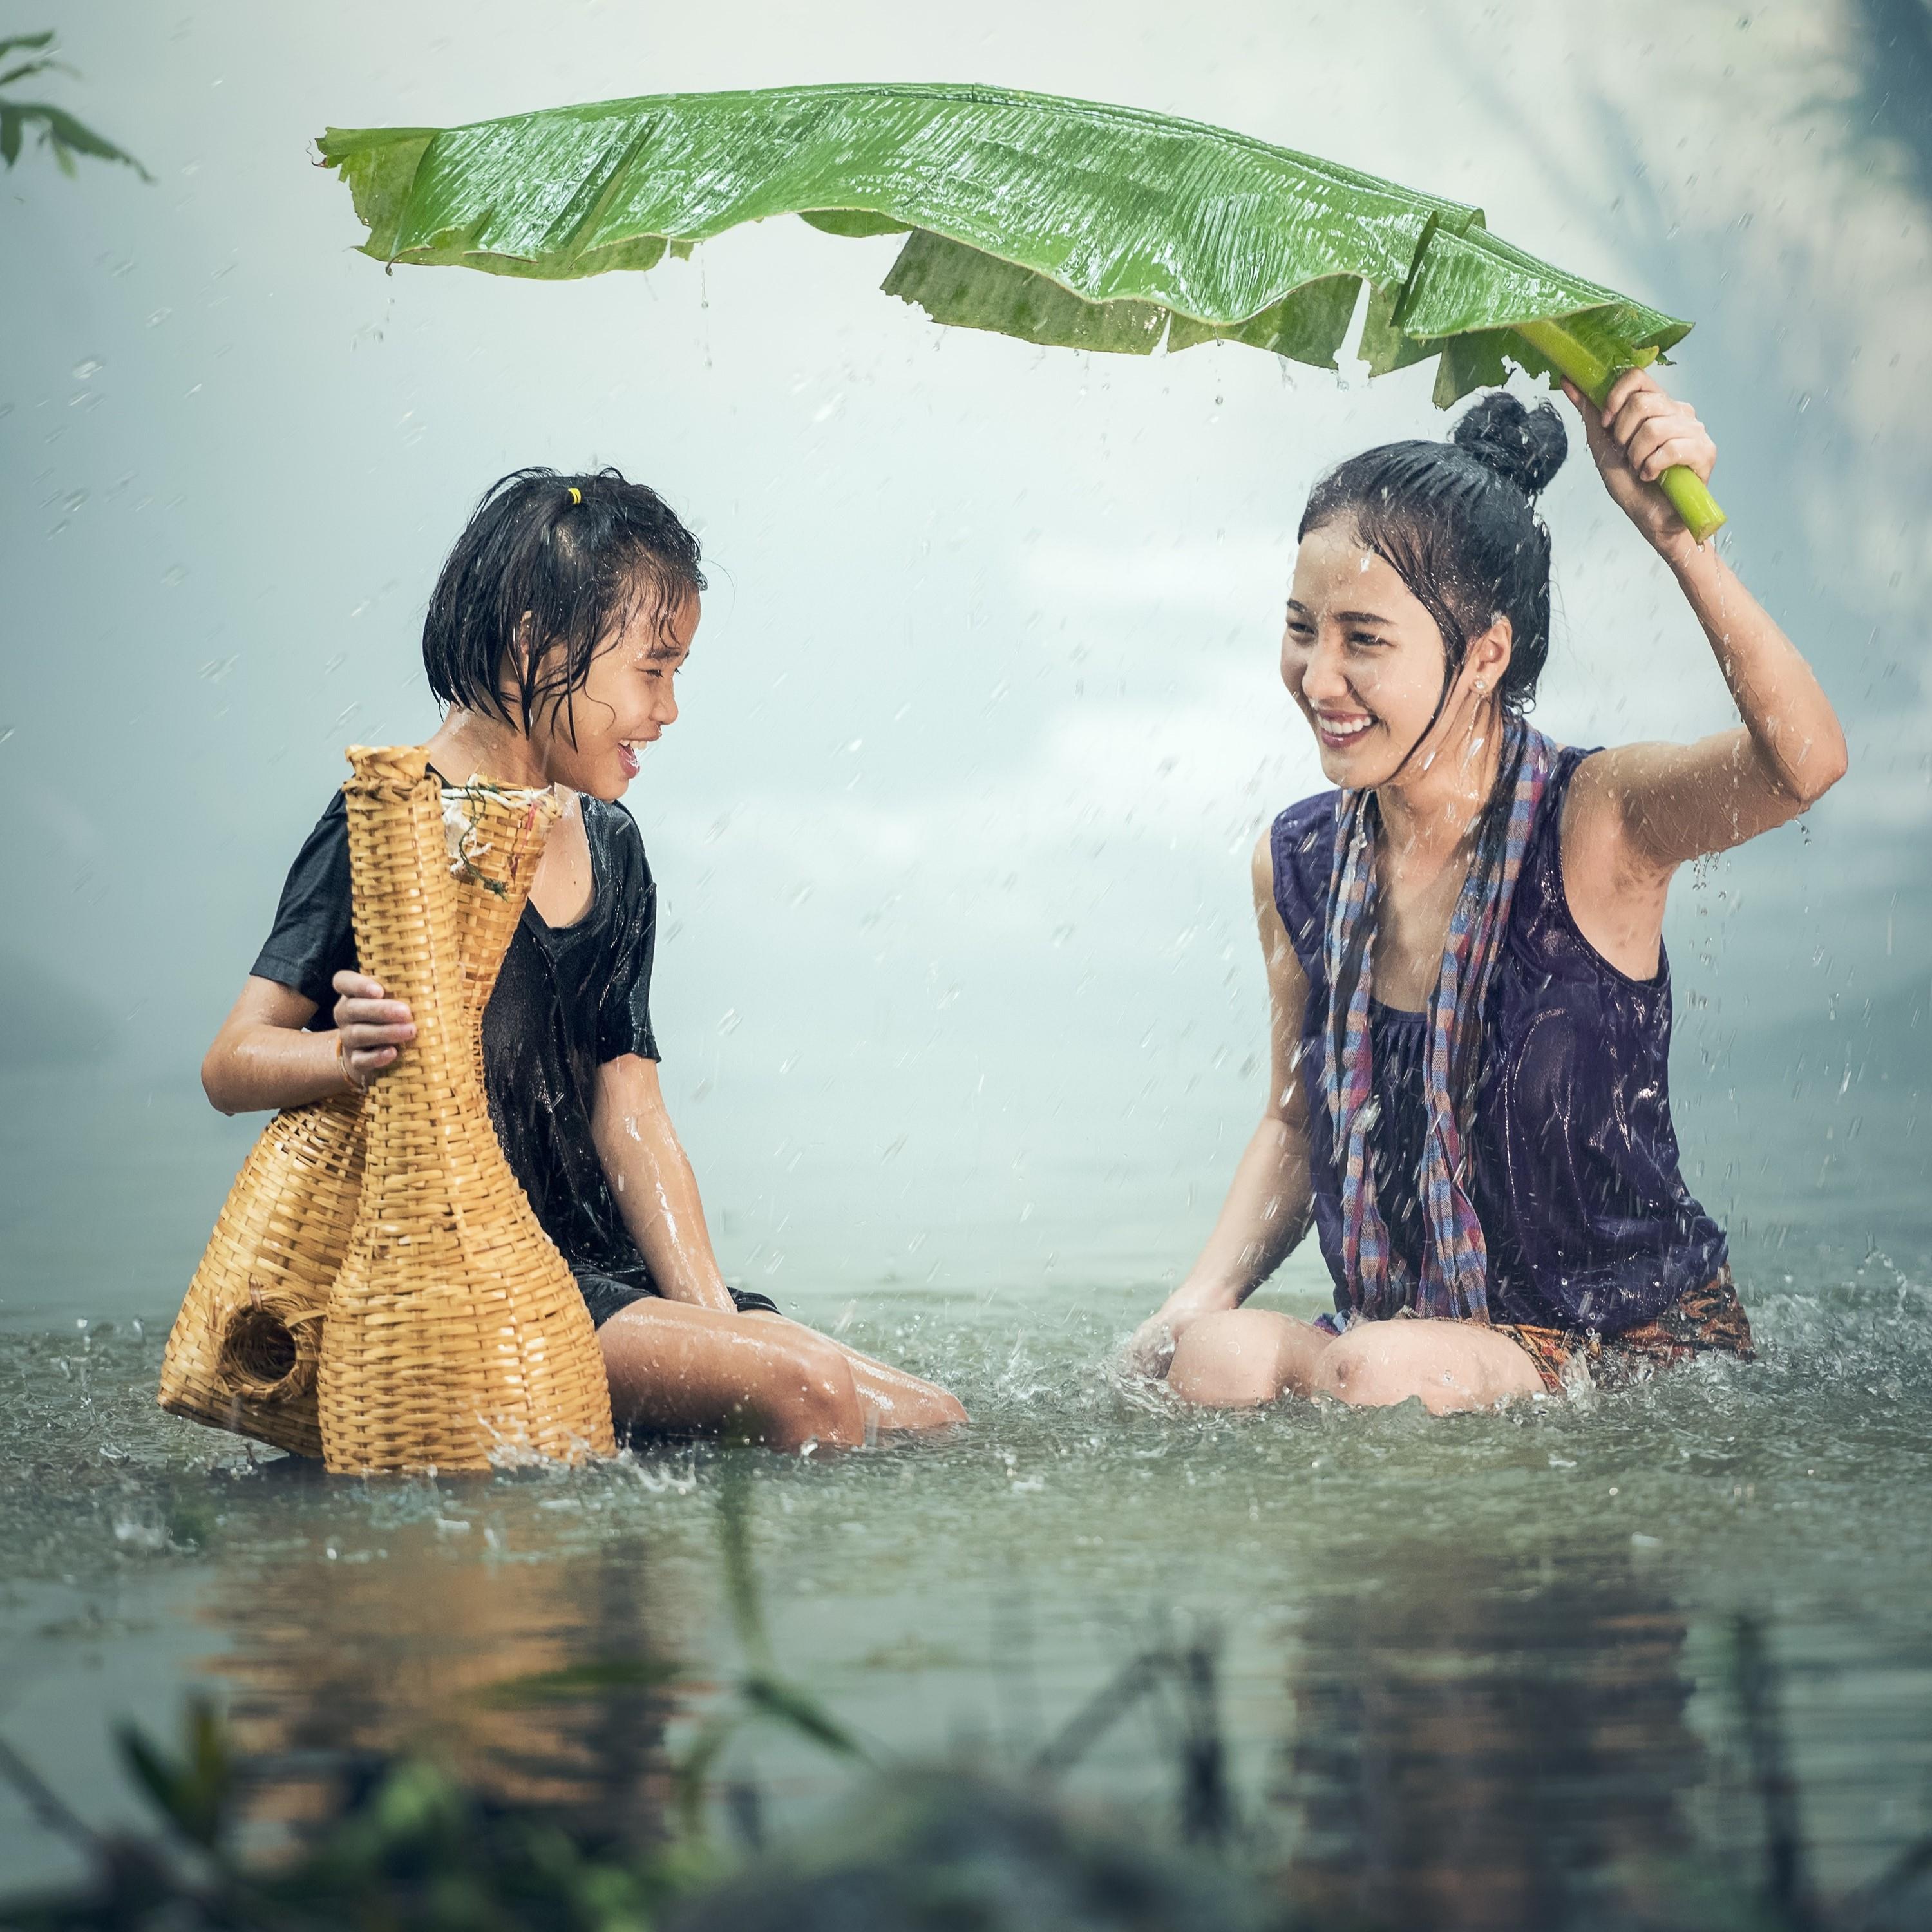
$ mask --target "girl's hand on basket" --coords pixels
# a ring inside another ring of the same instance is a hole
[[[1690,405],[1666,392],[1648,369],[1624,370],[1612,386],[1600,412],[1567,379],[1563,388],[1582,417],[1592,454],[1610,496],[1666,560],[1696,548],[1694,540],[1656,483],[1666,468],[1682,464],[1708,484],[1716,459],[1715,444]]]
[[[338,998],[334,1012],[344,1073],[352,1083],[364,1090],[397,1060],[401,1047],[415,1039],[416,1030],[407,1004],[386,997],[383,987],[372,978],[349,970],[337,973],[332,982]]]

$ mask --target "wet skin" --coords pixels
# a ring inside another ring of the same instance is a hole
[[[1596,754],[1579,767],[1564,802],[1561,835],[1564,894],[1582,938],[1618,970],[1640,979],[1656,973],[1667,888],[1678,866],[1788,822],[1844,775],[1845,742],[1831,705],[1798,651],[1713,550],[1694,544],[1654,484],[1665,467],[1682,462],[1708,482],[1715,448],[1693,412],[1640,370],[1619,377],[1600,412],[1572,390],[1604,485],[1675,576],[1714,652],[1743,722],[1694,744],[1634,743]],[[1415,1010],[1427,1004],[1497,764],[1502,718],[1496,695],[1512,646],[1506,617],[1474,639],[1444,691],[1447,652],[1439,628],[1390,565],[1364,545],[1351,523],[1312,529],[1300,544],[1280,654],[1282,680],[1314,732],[1325,776],[1339,787],[1375,789],[1381,811],[1372,989],[1385,1005]],[[1262,1118],[1244,1154],[1210,1240],[1184,1282],[1130,1343],[1130,1361],[1185,1399],[1208,1406],[1246,1408],[1295,1394],[1376,1407],[1414,1397],[1433,1412],[1494,1406],[1543,1388],[1529,1356],[1509,1338],[1478,1324],[1411,1318],[1360,1327],[1339,1340],[1284,1315],[1240,1306],[1304,1236],[1312,1217],[1306,1126],[1313,1070],[1297,1058],[1307,986],[1274,904],[1271,854],[1265,832],[1252,855],[1251,885],[1270,993],[1270,1090]]]
[[[882,1432],[929,1431],[964,1423],[964,1408],[945,1390],[866,1358],[780,1316],[740,1316],[722,1276],[708,1233],[697,1181],[664,1104],[656,1062],[628,1054],[598,1068],[592,1107],[592,1135],[618,1208],[663,1294],[616,1315],[598,1331],[619,1423],[636,1430],[740,1437],[784,1450],[861,1444]],[[573,926],[589,912],[595,887],[578,794],[615,801],[637,774],[642,752],[679,718],[674,682],[688,658],[702,613],[694,594],[662,616],[650,602],[638,604],[592,658],[585,681],[569,698],[535,718],[527,733],[501,719],[454,707],[427,747],[435,770],[513,787],[564,786],[569,802],[548,838],[532,884],[531,903],[553,928]],[[381,1078],[416,1035],[410,1011],[368,975],[344,971],[334,977],[336,1034],[304,1032],[315,1005],[277,982],[250,976],[203,1061],[203,1085],[214,1105],[227,1112],[301,1105]]]

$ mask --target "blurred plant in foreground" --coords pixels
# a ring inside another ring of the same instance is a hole
[[[762,1722],[860,1766],[875,1756],[776,1664],[752,1557],[747,1458],[730,1454],[719,1468],[718,1530],[724,1588],[743,1665],[673,1770],[677,1824],[638,1838],[610,1833],[592,1816],[491,1798],[423,1758],[387,1754],[362,1760],[319,1820],[280,1852],[244,1844],[246,1766],[208,1704],[193,1700],[174,1749],[124,1729],[124,1760],[164,1822],[160,1835],[102,1832],[85,1822],[2,1740],[0,1777],[87,1861],[83,1879],[36,1898],[0,1902],[0,1927],[35,1932],[314,1932],[345,1926],[461,1932],[1415,1932],[1416,1916],[1337,1907],[1304,1895],[1270,1834],[1243,1828],[1228,1788],[1213,1636],[1146,1648],[1070,1717],[1023,1772],[997,1774],[964,1764],[883,1763],[855,1785],[844,1811],[767,1848],[755,1784],[716,1779],[729,1737]],[[1756,1620],[1740,1614],[1732,1624],[1728,1700],[1762,1818],[1761,1877],[1700,1855],[1656,1855],[1632,1846],[1604,1915],[1581,1894],[1560,1922],[1571,1927],[1642,1926],[1646,1932],[1894,1932],[1925,1924],[1921,1882],[1932,1864],[1932,1838],[1910,1846],[1880,1878],[1852,1895],[1822,1902],[1809,1882],[1775,1658]],[[1125,1714],[1170,1694],[1178,1700],[1169,1743],[1179,1776],[1179,1837],[1218,1856],[1172,1844],[1142,1812],[1070,1804],[1058,1783]],[[498,1706],[543,1705],[666,1684],[684,1677],[677,1664],[649,1656],[604,1658],[496,1684],[483,1694]],[[1532,1922],[1457,1912],[1436,1923],[1502,1928]],[[728,1851],[708,1829],[721,1809],[740,1843]]]
[[[1280,1902],[1248,1876],[1146,1844],[1144,1829],[1074,1814],[1049,1787],[1103,1729],[1181,1664],[1163,1649],[1136,1661],[1042,1753],[1027,1778],[1000,1778],[960,1766],[894,1767],[862,1780],[848,1815],[800,1845],[766,1850],[757,1785],[717,1777],[729,1741],[748,1727],[775,1727],[860,1768],[873,1754],[775,1660],[752,1556],[748,1470],[742,1454],[727,1454],[719,1468],[718,1529],[723,1588],[743,1664],[672,1769],[676,1826],[642,1844],[551,1808],[493,1798],[420,1756],[365,1759],[344,1782],[322,1820],[278,1856],[245,1844],[247,1776],[227,1730],[206,1700],[191,1700],[173,1748],[128,1726],[119,1736],[124,1762],[164,1824],[160,1835],[101,1832],[80,1817],[2,1739],[0,1771],[46,1830],[74,1845],[88,1868],[79,1884],[0,1904],[0,1926],[40,1932],[304,1932],[347,1925],[469,1932],[643,1932],[657,1926],[704,1932],[770,1925],[797,1932],[839,1927],[1079,1929],[1094,1932],[1287,1932]],[[686,1675],[678,1664],[650,1655],[605,1658],[494,1684],[482,1694],[498,1706],[538,1706],[670,1684]],[[1183,1768],[1184,1836],[1220,1836],[1220,1750],[1210,1664],[1196,1660]],[[1199,1787],[1202,1730],[1213,1733],[1213,1828],[1204,1829]],[[714,1841],[709,1824],[722,1808],[750,1865]]]
[[[84,155],[130,165],[146,182],[153,178],[137,160],[60,107],[44,102],[17,100],[0,97],[0,160],[10,170],[19,158],[26,132],[31,127],[38,127],[40,146],[50,149],[62,171],[70,177],[76,174],[75,157]],[[37,34],[0,38],[0,64],[16,56],[26,55],[0,73],[0,89],[12,87],[34,76],[57,70],[73,74],[76,70],[52,57],[53,29]]]

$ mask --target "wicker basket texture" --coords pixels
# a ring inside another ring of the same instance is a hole
[[[278,1114],[256,1141],[226,1200],[169,1338],[161,1372],[160,1402],[163,1408],[310,1457],[322,1454],[314,1389],[320,1352],[320,1323],[352,1229],[361,1186],[364,1142],[362,1097],[348,1094]]]
[[[442,794],[421,749],[352,748],[346,797],[357,952],[366,970],[412,1010],[416,1037],[366,1097],[367,1151],[356,1220],[324,1322],[317,1384],[324,1459],[331,1471],[360,1473],[473,1471],[526,1458],[574,1462],[614,1448],[607,1381],[589,1313],[566,1262],[543,1232],[506,1160],[488,1120],[458,947],[458,893],[446,857]]]
[[[315,1387],[326,1301],[348,1248],[361,1188],[367,1127],[362,1096],[348,1094],[279,1113],[264,1131],[232,1187],[169,1337],[159,1396],[164,1408],[312,1458],[323,1454]],[[457,884],[458,949],[463,963],[463,1013],[478,1088],[482,1081],[482,1020],[559,806],[554,790],[514,790],[476,781],[442,791],[446,846]]]

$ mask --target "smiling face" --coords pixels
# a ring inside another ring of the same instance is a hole
[[[662,616],[654,594],[632,599],[622,626],[599,645],[580,686],[533,722],[528,740],[547,780],[608,801],[618,799],[638,772],[642,749],[679,717],[673,682],[687,658],[702,613],[700,598],[688,592],[668,616]]]
[[[1349,789],[1374,788],[1396,776],[1413,776],[1432,759],[1430,746],[1410,758],[1442,700],[1446,646],[1437,622],[1390,564],[1361,542],[1352,524],[1345,520],[1316,526],[1300,542],[1282,647],[1282,679],[1314,729],[1325,777]],[[1472,643],[1431,739],[1438,739],[1455,725],[1479,678],[1491,692],[1508,655],[1508,621]]]

